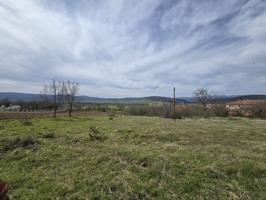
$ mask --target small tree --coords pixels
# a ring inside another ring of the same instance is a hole
[[[205,108],[210,96],[207,89],[203,88],[200,88],[198,89],[195,91],[194,90],[194,95],[197,99],[199,103],[201,103]]]
[[[65,100],[68,107],[69,117],[71,117],[73,109],[73,106],[74,102],[79,90],[79,84],[76,82],[67,81],[63,81],[62,84],[61,90],[62,94],[63,95]]]
[[[61,82],[55,79],[52,79],[51,83],[44,85],[42,93],[42,97],[47,101],[51,103],[53,106],[53,117],[56,118],[57,111],[59,100],[59,98],[61,90]]]

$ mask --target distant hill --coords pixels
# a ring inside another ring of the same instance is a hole
[[[81,95],[82,96],[78,96],[77,98],[79,102],[84,102],[103,103],[147,103],[152,101],[156,101],[145,97],[135,98],[105,98],[93,97]],[[9,100],[13,102],[22,101],[26,102],[35,101],[42,101],[41,94],[22,93],[4,92],[0,93],[0,100],[8,99]]]
[[[3,92],[2,94],[0,91],[0,100],[7,99],[13,102],[18,101],[23,101],[27,102],[32,101],[41,101],[41,95],[39,94],[22,93]]]
[[[173,98],[168,97],[154,96],[145,97],[127,98],[103,98],[86,96],[82,95],[83,96],[78,96],[78,101],[81,102],[102,103],[142,103],[163,102],[173,102]],[[32,101],[41,101],[42,99],[40,94],[21,93],[5,92],[0,93],[0,100],[7,99],[8,99],[13,102],[19,101],[23,101],[27,102]],[[257,100],[266,99],[266,95],[245,95],[241,96],[218,96],[211,99],[211,102],[216,103],[224,103],[239,100],[242,98],[244,100]],[[193,97],[177,97],[176,100],[177,103],[192,103],[196,101],[197,100]]]
[[[152,101],[167,102],[173,102],[173,98],[166,97],[156,96],[149,96],[151,97],[146,97],[144,98]],[[176,102],[179,103],[187,103],[190,101],[180,98],[176,98]]]
[[[214,97],[211,101],[211,102],[216,103],[226,103],[234,101],[237,101],[242,99],[243,100],[266,100],[266,95],[242,95],[240,96],[222,96]]]

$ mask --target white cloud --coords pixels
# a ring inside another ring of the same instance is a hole
[[[52,78],[71,79],[79,81],[81,85],[81,93],[93,96],[108,96],[112,97],[125,96],[168,95],[174,85],[178,88],[180,96],[191,95],[192,90],[200,86],[206,86],[224,93],[240,93],[251,92],[265,93],[265,87],[258,86],[265,80],[261,77],[266,72],[263,68],[266,60],[262,57],[266,52],[266,23],[266,6],[264,0],[255,0],[247,2],[243,0],[231,1],[190,1],[184,0],[172,3],[162,0],[129,1],[123,0],[97,1],[60,1],[12,0],[6,1],[0,0],[0,79],[2,91],[25,91],[40,92],[42,84]],[[243,90],[241,79],[245,78],[252,74],[253,83],[245,86],[247,90]],[[242,85],[234,84],[235,88],[229,86],[237,80]]]

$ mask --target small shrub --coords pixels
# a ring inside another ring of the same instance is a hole
[[[226,109],[225,105],[221,104],[217,104],[219,105],[215,105],[213,108],[213,111],[215,115],[215,116],[220,117],[228,117],[229,114],[227,109]]]
[[[90,129],[89,134],[90,140],[95,141],[102,141],[106,139],[106,138],[105,134],[101,131],[100,131],[98,127],[94,126],[91,126]]]
[[[198,117],[202,117],[207,118],[213,116],[213,112],[212,110],[201,105],[197,104],[198,105],[188,105],[181,107],[176,110],[176,118],[178,119],[187,118]]]
[[[32,137],[28,136],[23,138],[18,138],[10,140],[4,141],[3,144],[4,142],[3,149],[5,151],[11,151],[18,148],[26,148],[31,149],[36,147],[39,143],[37,140]]]
[[[189,105],[181,109],[181,116],[184,117],[202,117],[207,118],[213,115],[211,110],[207,108],[202,105],[198,104],[194,105]]]
[[[139,163],[141,167],[145,168],[148,167],[149,161],[150,160],[146,157],[141,159],[140,160],[139,162],[141,163]]]
[[[22,125],[26,126],[30,126],[34,124],[32,123],[31,119],[32,121],[32,116],[29,114],[25,114],[21,115],[18,119],[22,124]]]
[[[27,120],[28,121],[23,121],[22,124],[26,126],[30,126],[34,124],[32,122]]]
[[[107,108],[105,106],[101,106],[99,109],[100,112],[107,112]]]
[[[234,117],[228,117],[228,120],[235,121],[241,120],[239,119],[241,118]]]
[[[116,116],[114,112],[112,112],[108,115],[109,119],[110,120],[114,120],[114,119]]]
[[[113,112],[112,112],[107,116],[112,117],[114,117],[112,118],[116,117],[115,113]]]
[[[33,125],[33,124],[30,118],[26,116],[27,117],[25,117],[21,119],[18,120],[25,126],[29,126]]]
[[[243,115],[242,110],[238,109],[240,110],[236,110],[232,113],[231,114],[232,116],[237,117],[243,117]]]
[[[156,105],[134,105],[126,106],[124,111],[126,115],[146,116],[157,116],[161,117],[170,118],[172,117],[173,113],[171,106],[171,104],[167,103],[160,103]]]
[[[252,114],[253,112],[252,116],[255,118],[257,118],[266,119],[266,102],[262,102],[264,103],[260,103],[256,105],[252,108]]]
[[[44,133],[42,137],[48,139],[54,139],[55,138],[55,134],[53,133]]]
[[[177,114],[179,115],[179,118],[185,118],[183,117],[189,118],[187,117],[192,117],[193,115],[191,107],[187,106],[188,107],[183,107],[177,110]]]
[[[183,115],[182,110],[177,110],[175,114],[175,119],[182,119],[183,117]]]

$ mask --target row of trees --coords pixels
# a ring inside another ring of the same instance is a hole
[[[79,84],[80,83],[67,80],[68,81],[64,81],[53,79],[52,80],[52,81],[44,86],[42,92],[41,90],[42,97],[44,100],[49,102],[53,107],[53,117],[56,118],[58,108],[59,104],[63,104],[67,106],[69,117],[71,117],[73,109],[74,102],[79,90]]]

